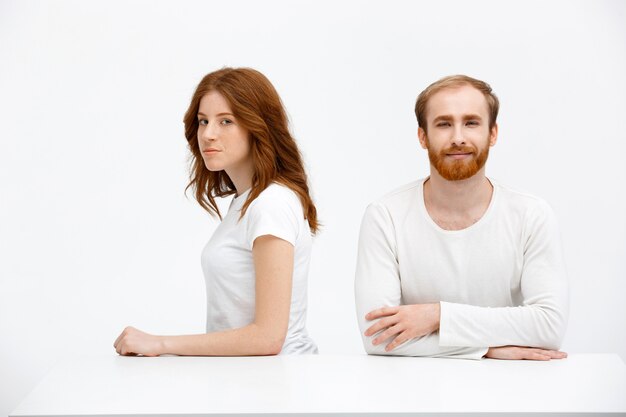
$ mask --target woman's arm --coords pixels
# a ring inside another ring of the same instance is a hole
[[[134,355],[157,356],[163,354],[202,356],[230,356],[275,355],[280,353],[286,336],[289,320],[291,298],[294,252],[293,244],[272,235],[264,235],[255,239],[252,250],[255,270],[255,317],[252,323],[244,327],[223,331],[204,334],[173,336],[154,336],[128,326],[117,339],[114,345],[117,352],[122,355]]]

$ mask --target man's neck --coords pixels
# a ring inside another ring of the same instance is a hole
[[[435,169],[431,166],[431,175],[424,185],[424,201],[428,212],[432,219],[443,228],[449,230],[459,230],[470,226],[479,220],[488,208],[493,192],[493,187],[485,175],[484,168],[468,179],[457,181],[449,181],[440,176]]]

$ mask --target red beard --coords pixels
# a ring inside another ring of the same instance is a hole
[[[470,146],[462,146],[455,145],[444,149],[437,153],[428,145],[428,153],[430,162],[444,179],[451,181],[457,181],[469,178],[476,174],[485,164],[489,153],[489,145],[479,151],[476,147]],[[451,153],[471,153],[470,158],[459,160],[455,160],[445,156]]]

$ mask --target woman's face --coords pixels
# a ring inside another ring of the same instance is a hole
[[[211,91],[201,98],[197,117],[199,124],[197,135],[199,147],[206,167],[211,171],[218,171],[225,170],[231,179],[252,173],[252,163],[249,134],[248,130],[239,124],[225,98],[216,91]]]

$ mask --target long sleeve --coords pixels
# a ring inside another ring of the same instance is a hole
[[[528,211],[524,222],[523,239],[523,267],[520,282],[520,289],[523,299],[520,306],[490,308],[458,303],[441,302],[440,345],[445,346],[496,346],[515,345],[554,349],[559,349],[565,332],[568,314],[568,288],[559,232],[556,220],[552,210],[546,203],[542,202]]]
[[[391,217],[384,206],[377,204],[371,204],[367,209],[363,218],[360,231],[355,284],[355,291],[357,318],[365,350],[368,354],[410,356],[439,356],[476,359],[483,357],[487,350],[487,345],[474,347],[453,346],[449,343],[445,346],[441,346],[439,334],[435,333],[416,339],[411,340],[399,346],[391,352],[384,352],[385,343],[374,347],[372,343],[374,336],[368,338],[364,334],[365,330],[372,325],[375,321],[366,321],[365,316],[369,311],[385,306],[399,306],[402,302],[401,279],[399,269],[394,225]]]

